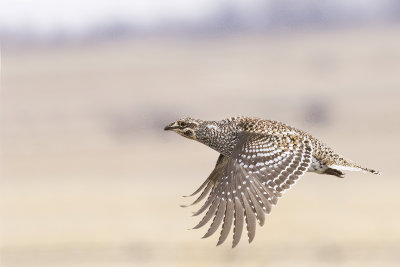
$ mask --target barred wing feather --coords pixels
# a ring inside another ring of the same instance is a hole
[[[249,243],[254,239],[257,221],[262,226],[265,221],[265,214],[270,213],[272,206],[276,204],[283,191],[289,189],[308,169],[312,160],[312,146],[310,141],[297,135],[276,136],[243,132],[239,136],[239,141],[230,157],[220,155],[215,168],[208,178],[194,194],[202,192],[200,196],[193,204],[197,203],[208,195],[207,199],[203,205],[194,215],[198,215],[207,210],[206,214],[195,228],[202,227],[212,219],[210,227],[204,237],[212,236],[222,223],[222,228],[217,246],[221,244],[227,239],[233,223],[233,248],[239,243],[241,237],[244,224],[246,224]]]

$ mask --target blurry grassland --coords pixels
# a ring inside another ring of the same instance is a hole
[[[398,190],[400,183],[397,172],[400,128],[400,49],[400,28],[262,36],[231,36],[222,38],[184,39],[139,39],[56,46],[18,47],[4,45],[2,51],[1,130],[1,256],[2,266],[159,266],[337,266],[398,266],[400,262],[400,197]],[[201,145],[162,131],[163,126],[178,117],[190,116],[208,119],[220,119],[236,115],[248,115],[284,121],[312,133],[349,158],[367,167],[382,170],[383,177],[359,173],[348,173],[345,179],[307,174],[279,201],[263,228],[258,228],[254,242],[248,246],[245,235],[238,248],[231,250],[229,241],[215,249],[216,237],[200,240],[206,229],[186,231],[200,219],[189,217],[199,206],[183,209],[178,206],[191,200],[179,197],[194,191],[208,175],[216,161],[217,153]]]

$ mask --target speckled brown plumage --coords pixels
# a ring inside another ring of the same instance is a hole
[[[233,248],[237,245],[241,237],[243,226],[246,225],[249,242],[255,237],[256,222],[263,226],[266,214],[270,213],[271,209],[283,192],[288,189],[307,171],[343,177],[343,170],[364,171],[378,174],[378,172],[370,169],[364,168],[342,157],[317,139],[305,132],[280,122],[246,117],[235,117],[221,121],[205,121],[189,118],[182,119],[168,125],[164,130],[172,130],[181,135],[190,139],[198,141],[212,148],[220,153],[216,166],[207,179],[191,196],[202,193],[192,204],[196,204],[207,197],[206,201],[194,215],[206,212],[202,220],[193,228],[199,228],[212,220],[208,231],[204,237],[211,236],[222,225],[218,246],[226,240],[233,224]]]

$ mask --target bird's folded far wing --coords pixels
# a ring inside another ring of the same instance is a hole
[[[222,223],[222,228],[218,244],[222,244],[226,239],[233,223],[233,248],[237,245],[240,240],[244,223],[246,223],[249,242],[255,237],[256,221],[263,226],[265,219],[265,213],[270,213],[272,205],[276,204],[283,191],[289,188],[300,177],[306,172],[311,163],[312,155],[312,146],[309,141],[297,135],[271,136],[273,135],[253,134],[244,132],[239,135],[239,142],[229,158],[221,155],[214,170],[206,181],[195,193],[203,192],[194,204],[203,199],[210,192],[207,199],[201,208],[193,215],[198,215],[207,210],[206,214],[195,228],[199,228],[212,219],[211,225],[204,237],[212,235]]]

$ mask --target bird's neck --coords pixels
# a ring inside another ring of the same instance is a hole
[[[229,119],[228,120],[218,121],[205,121],[197,134],[197,140],[222,154],[226,156],[230,156],[232,152],[238,141],[238,135],[240,131],[240,127]]]

